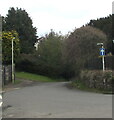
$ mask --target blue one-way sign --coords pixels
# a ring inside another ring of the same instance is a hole
[[[100,48],[100,56],[104,56],[105,54],[105,48]]]

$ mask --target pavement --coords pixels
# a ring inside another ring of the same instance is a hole
[[[95,93],[82,91],[77,89],[70,89],[67,87],[68,82],[52,82],[50,83],[29,83],[29,84],[22,87],[23,86],[18,86],[11,89],[7,89],[3,95],[3,118],[112,118],[112,95],[106,94]]]

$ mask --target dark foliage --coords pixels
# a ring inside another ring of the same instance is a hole
[[[104,46],[107,42],[106,35],[100,30],[96,28],[88,26],[84,27],[82,27],[78,29],[77,29],[69,35],[68,39],[66,39],[64,45],[65,45],[63,54],[64,58],[65,66],[69,67],[67,69],[67,73],[70,73],[71,77],[79,75],[79,72],[83,69],[85,69],[85,64],[87,64],[87,61],[92,62],[89,60],[92,60],[96,58],[98,58],[99,54],[99,47],[101,47],[102,46],[97,46],[97,43],[102,42],[104,43]],[[87,65],[86,66],[87,68]]]
[[[42,75],[44,75],[52,77],[65,77],[66,72],[64,71],[67,71],[63,69],[67,69],[64,66],[62,59],[62,47],[63,43],[62,45],[63,39],[62,41],[63,37],[57,34],[52,31],[47,35],[39,42],[38,46],[38,50],[33,53],[35,54],[21,54],[20,58],[19,56],[19,61],[17,61],[16,69],[17,68],[19,70],[23,71],[30,72]]]
[[[102,18],[95,20],[90,20],[90,22],[86,25],[89,26],[87,25],[94,27],[95,27],[103,31],[107,36],[108,40],[107,46],[108,50],[107,48],[108,52],[112,52],[113,55],[114,53],[114,45],[112,41],[114,38],[114,24],[113,26],[114,22],[114,15],[110,15],[107,17]]]
[[[3,19],[3,30],[5,31],[9,31],[14,30],[18,32],[20,41],[21,51],[20,49],[21,53],[30,53],[32,52],[34,48],[34,44],[37,40],[36,32],[36,28],[34,27],[33,26],[32,19],[31,19],[26,11],[21,9],[22,8],[18,9],[19,8],[15,9],[13,7],[9,9],[8,12],[7,16],[4,18]]]

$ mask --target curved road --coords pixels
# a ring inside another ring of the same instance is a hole
[[[20,88],[15,89],[15,90],[4,93],[3,99],[4,105],[3,103],[4,108],[3,117],[6,118],[112,118],[112,95],[100,94],[88,92],[86,92],[78,90],[68,89],[65,85],[68,83],[64,82],[55,82],[53,83],[42,83],[31,86]]]

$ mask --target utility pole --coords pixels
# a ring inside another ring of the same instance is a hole
[[[12,41],[12,83],[16,82],[14,80],[14,49],[13,40],[16,38],[13,38]]]

